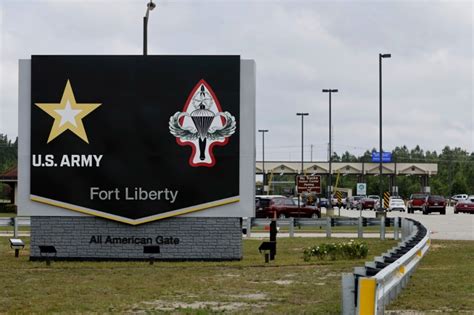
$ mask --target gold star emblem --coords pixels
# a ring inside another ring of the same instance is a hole
[[[77,103],[69,80],[68,80],[62,96],[61,103],[34,103],[40,108],[54,118],[54,121],[47,143],[51,142],[54,139],[67,130],[71,131],[87,143],[89,143],[88,138],[83,125],[82,119],[102,104],[100,103]]]

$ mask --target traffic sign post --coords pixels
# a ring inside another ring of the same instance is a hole
[[[320,176],[318,175],[301,175],[297,176],[297,189],[299,194],[304,193],[310,193],[321,194],[321,189],[320,182],[321,184]]]
[[[366,191],[367,185],[366,183],[357,183],[357,195],[366,195]]]
[[[382,152],[382,163],[387,163],[392,161],[392,153],[390,152]],[[375,162],[380,163],[380,153],[375,151],[373,152],[372,153],[372,162]]]

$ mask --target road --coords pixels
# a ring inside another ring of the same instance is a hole
[[[418,211],[412,214],[409,214],[405,212],[389,212],[387,217],[395,217],[397,216],[411,218],[420,222],[428,228],[432,232],[431,237],[435,239],[466,240],[474,240],[474,214],[454,214],[454,207],[447,207],[446,211],[446,215],[441,215],[437,213],[433,213],[428,215],[424,215]],[[340,214],[341,216],[354,217],[358,217],[361,211],[341,209]],[[362,216],[367,217],[375,217],[375,212],[370,210],[362,210]],[[338,210],[336,207],[335,213],[337,216]],[[323,213],[325,213],[325,209],[323,208]]]
[[[454,207],[447,207],[446,215],[441,215],[437,213],[433,213],[428,215],[422,215],[421,211],[413,214],[409,214],[405,212],[389,212],[387,217],[396,217],[396,216],[412,218],[424,224],[431,232],[431,238],[436,239],[463,240],[474,240],[474,214],[454,214]],[[339,215],[349,217],[357,217],[361,215],[368,218],[375,217],[375,211],[367,210],[362,211],[341,209]],[[296,236],[307,237],[325,237],[325,233],[297,233]],[[355,237],[357,234],[339,233],[333,233],[332,237]],[[268,232],[264,233],[252,233],[252,237],[260,238],[264,238],[268,237]],[[12,237],[11,231],[0,231],[0,237],[4,236]],[[364,237],[378,237],[379,233],[364,233]],[[278,237],[289,237],[288,233],[279,233]],[[22,232],[19,236],[28,236],[30,232]],[[394,234],[387,233],[386,237],[390,238]],[[335,215],[339,214],[338,208],[335,208]],[[326,212],[324,207],[322,213]]]

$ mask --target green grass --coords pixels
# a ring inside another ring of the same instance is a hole
[[[244,240],[244,260],[234,262],[157,262],[153,265],[143,262],[53,262],[49,268],[42,262],[28,262],[28,250],[22,251],[20,258],[15,259],[6,238],[0,238],[0,277],[2,281],[0,292],[0,314],[7,313],[124,313],[207,314],[235,312],[241,314],[253,313],[272,314],[340,314],[341,272],[351,272],[354,266],[360,266],[394,245],[394,241],[363,240],[369,245],[369,257],[363,260],[343,261],[316,261],[304,262],[302,252],[305,247],[327,242],[339,242],[347,239],[293,238],[278,239],[277,260],[266,265],[257,249],[261,241],[255,240]],[[474,281],[473,277],[474,241],[444,241],[434,240],[428,254],[424,257],[405,290],[388,308],[394,310],[414,310],[428,314],[474,314]]]
[[[363,265],[365,260],[317,261],[303,262],[303,248],[329,241],[325,239],[289,238],[279,240],[276,261],[264,264],[264,258],[257,249],[261,242],[257,240],[243,240],[244,260],[234,262],[157,262],[153,265],[143,262],[53,262],[49,268],[42,262],[28,262],[28,250],[21,251],[21,257],[16,260],[7,244],[7,238],[0,238],[0,278],[2,282],[0,298],[0,313],[89,313],[158,312],[169,306],[169,313],[185,313],[202,314],[233,311],[239,313],[260,312],[266,314],[298,314],[305,313],[340,314],[340,284],[342,272],[351,272],[353,267]],[[378,255],[394,245],[394,241],[367,240],[370,256]],[[200,302],[201,309],[196,309],[196,302]],[[330,239],[337,242],[344,239]]]
[[[9,213],[11,212],[5,213],[0,212],[0,217],[14,217],[17,215],[14,213]]]
[[[408,285],[396,301],[395,301],[388,307],[392,310],[414,310],[423,311],[429,314],[474,314],[474,241],[453,241],[433,240],[432,245],[427,255],[423,258]]]

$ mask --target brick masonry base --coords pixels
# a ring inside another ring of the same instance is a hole
[[[72,260],[140,260],[153,258],[157,260],[240,260],[242,256],[242,231],[241,218],[212,218],[174,217],[134,226],[104,219],[95,217],[37,217],[31,217],[31,247],[30,256],[31,260],[45,259],[45,254],[41,255],[39,245],[53,245],[57,252],[55,259]],[[144,253],[144,246],[159,246],[159,253],[150,254]]]

